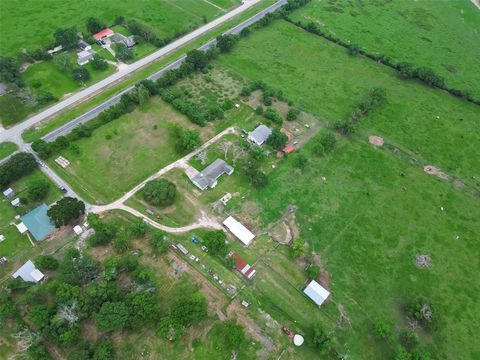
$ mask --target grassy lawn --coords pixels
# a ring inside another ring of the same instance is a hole
[[[173,227],[178,227],[190,224],[196,221],[199,215],[198,206],[193,197],[186,192],[189,186],[189,180],[188,178],[181,169],[173,169],[161,177],[174,183],[177,188],[177,192],[174,204],[167,207],[159,207],[148,204],[144,199],[143,188],[128,200],[126,204],[134,208],[162,224]],[[148,209],[154,212],[155,216],[150,215],[144,210]]]
[[[32,106],[28,106],[15,96],[11,94],[6,94],[0,97],[0,120],[4,128],[12,125],[22,120],[33,110]]]
[[[476,175],[480,166],[480,158],[475,156],[480,139],[479,123],[480,107],[460,100],[441,91],[429,88],[416,82],[399,79],[391,69],[364,58],[348,56],[345,49],[306,32],[282,21],[278,21],[267,28],[254,32],[247,41],[240,41],[233,53],[219,57],[219,62],[242,76],[251,80],[261,79],[274,88],[282,90],[286,97],[308,112],[329,120],[336,120],[345,118],[372,87],[383,87],[387,90],[388,103],[362,124],[362,131],[367,135],[376,134],[416,152],[418,156],[452,174],[467,180]],[[300,63],[298,57],[303,59]]]
[[[58,27],[65,27],[76,26],[79,31],[86,31],[86,23],[88,18],[93,16],[98,18],[107,24],[112,24],[116,17],[122,16],[127,20],[137,20],[148,26],[161,37],[172,37],[185,30],[195,28],[202,24],[204,18],[211,20],[224,12],[205,1],[189,0],[175,1],[157,0],[147,0],[142,2],[142,7],[133,1],[118,2],[110,0],[100,3],[93,0],[89,0],[79,3],[67,3],[57,0],[51,0],[44,2],[39,2],[32,0],[22,2],[14,0],[1,2],[0,7],[0,22],[4,31],[14,28],[18,30],[16,36],[2,36],[0,43],[0,55],[16,55],[23,48],[34,49],[41,46],[48,46],[53,38],[53,34]]]
[[[179,157],[174,148],[175,140],[171,135],[171,126],[176,123],[189,128],[196,128],[186,118],[176,112],[168,105],[159,99],[151,99],[144,107],[96,129],[91,137],[82,139],[77,142],[80,152],[75,151],[70,148],[60,153],[72,163],[66,170],[62,169],[51,160],[52,165],[65,179],[70,184],[84,196],[95,203],[105,203],[113,200],[145,179],[156,171],[175,160]]]
[[[13,257],[20,252],[31,247],[29,240],[25,235],[20,235],[16,227],[9,224],[12,222],[19,223],[14,219],[16,215],[22,215],[26,213],[37,206],[42,203],[50,204],[61,198],[61,192],[52,182],[47,198],[39,202],[27,202],[28,195],[27,194],[29,184],[33,181],[40,179],[48,179],[39,169],[9,186],[15,191],[15,197],[8,199],[2,196],[0,203],[0,234],[3,234],[6,238],[0,245],[0,255],[9,258]],[[17,197],[21,199],[22,205],[17,208],[11,206],[10,201]]]
[[[480,54],[478,43],[480,35],[480,11],[468,0],[444,1],[427,0],[425,1],[377,1],[373,2],[345,1],[334,2],[322,1],[313,1],[305,7],[293,13],[292,18],[304,22],[316,21],[326,30],[341,38],[361,45],[365,50],[386,55],[398,61],[410,62],[419,66],[428,66],[443,76],[451,87],[468,90],[480,98],[480,72],[476,71]]]
[[[0,160],[3,159],[11,154],[17,150],[18,148],[16,144],[11,142],[2,142],[4,143],[0,143]]]

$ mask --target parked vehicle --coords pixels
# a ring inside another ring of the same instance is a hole
[[[68,192],[66,188],[63,186],[59,186],[59,188],[62,192],[66,194]]]
[[[192,242],[196,244],[200,243],[199,242],[199,240],[196,236],[192,236],[191,239]]]

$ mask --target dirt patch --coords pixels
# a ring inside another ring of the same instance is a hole
[[[454,182],[454,184],[455,188],[460,189],[461,189],[465,188],[465,184],[460,180],[456,179]]]
[[[294,205],[290,205],[287,210],[281,218],[276,222],[269,225],[268,230],[274,240],[282,244],[291,244],[293,240],[299,237],[300,231],[298,226],[296,222],[295,212],[298,208]]]
[[[346,314],[344,307],[342,304],[338,304],[337,307],[337,308],[339,312],[339,317],[337,321],[337,327],[339,328],[343,328],[348,325],[351,329],[352,327],[349,317]]]
[[[274,100],[272,106],[282,117],[285,121],[289,108],[289,107],[288,103],[282,101]]]
[[[255,109],[260,105],[262,105],[261,99],[262,97],[262,91],[260,90],[256,90],[251,93],[246,102],[248,106],[249,106],[253,109]]]
[[[369,143],[373,145],[378,147],[383,146],[384,142],[384,140],[383,138],[378,136],[373,135],[368,137]]]
[[[429,255],[423,254],[425,255],[419,255],[415,257],[415,263],[418,267],[423,268],[427,268],[431,266],[431,258]]]
[[[256,354],[256,358],[262,359],[269,358],[273,353],[277,353],[279,350],[279,348],[272,338],[266,335],[265,333],[255,321],[247,315],[246,310],[240,305],[238,301],[232,301],[227,309],[227,314],[229,318],[235,317],[237,318],[237,322],[244,326],[247,333],[254,339],[262,344],[262,349],[258,350]],[[277,322],[272,319],[275,323]]]
[[[445,173],[443,172],[439,169],[432,165],[425,165],[424,168],[424,172],[430,175],[434,175],[444,180],[449,180],[449,176]]]
[[[86,341],[95,341],[99,339],[99,333],[97,327],[96,327],[93,319],[92,318],[88,318],[83,322],[81,332],[80,338]]]
[[[313,258],[313,263],[319,267],[320,269],[320,274],[317,280],[325,289],[330,290],[329,282],[330,280],[330,275],[326,269],[324,264],[321,259],[321,254],[318,254],[318,253],[313,255],[312,260]]]

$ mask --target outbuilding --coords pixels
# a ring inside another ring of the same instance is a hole
[[[11,201],[11,205],[15,207],[18,207],[20,204],[20,198],[15,198],[15,199]]]
[[[39,270],[35,267],[34,263],[30,260],[28,260],[25,264],[16,271],[12,276],[15,279],[19,277],[23,279],[24,281],[37,283],[43,279],[44,278],[44,274]]]
[[[93,58],[94,54],[91,52],[87,50],[86,50],[78,53],[77,54],[77,63],[82,66],[88,63]]]
[[[4,192],[3,190],[3,195],[6,197],[10,197],[14,195],[14,190],[11,188],[6,189]]]
[[[90,44],[89,44],[85,41],[81,39],[78,42],[78,46],[80,50],[85,51],[90,51],[92,48]]]
[[[73,227],[73,231],[74,231],[76,235],[80,235],[83,231],[82,227],[78,225],[77,225]]]
[[[94,39],[97,41],[99,41],[106,38],[110,37],[114,35],[114,32],[110,29],[106,28],[93,35]]]
[[[314,280],[312,280],[309,284],[304,290],[304,293],[318,305],[322,305],[327,298],[329,297],[330,293],[318,283]]]
[[[229,216],[223,223],[224,226],[236,237],[244,244],[248,246],[255,237],[255,235],[239,222],[231,216]]]
[[[28,230],[24,223],[22,222],[18,223],[20,224],[15,224],[15,225],[20,233],[21,234],[23,234],[27,232]]]

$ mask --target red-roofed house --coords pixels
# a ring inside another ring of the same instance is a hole
[[[94,39],[97,41],[102,40],[102,39],[110,37],[114,35],[114,32],[110,29],[106,28],[108,29],[104,29],[97,33],[93,35]]]
[[[239,271],[248,281],[256,275],[256,271],[253,267],[246,263],[246,261],[244,260],[238,255],[234,252],[231,252],[229,255],[233,257],[235,259],[236,263],[235,267],[237,271]]]

